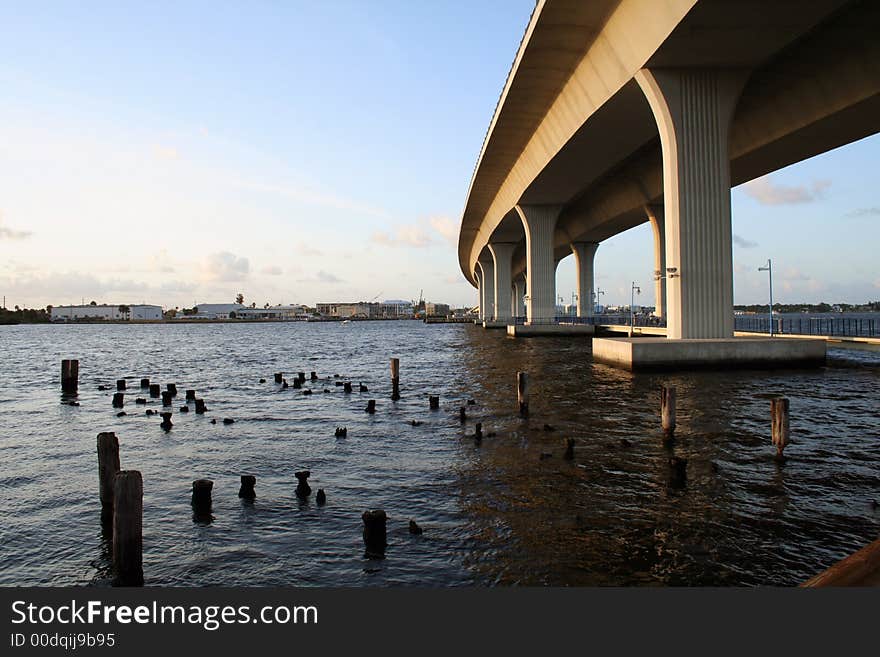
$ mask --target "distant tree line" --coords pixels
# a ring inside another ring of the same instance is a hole
[[[0,308],[0,324],[37,323],[48,323],[51,318],[51,305],[44,309],[23,309],[16,305],[13,310],[5,308]]]
[[[781,313],[799,313],[803,312],[814,313],[845,312],[880,312],[880,301],[873,301],[862,304],[852,304],[844,303],[830,304],[823,302],[816,304],[790,304],[774,303],[773,308],[774,312]],[[768,304],[751,304],[749,305],[735,305],[734,310],[759,313],[768,311]]]

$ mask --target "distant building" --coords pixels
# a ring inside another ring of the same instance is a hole
[[[411,301],[401,300],[386,300],[379,304],[378,312],[378,316],[385,317],[411,317],[413,314],[413,305]]]
[[[450,314],[450,308],[449,304],[436,303],[432,302],[427,302],[425,305],[425,311],[426,315],[431,315],[446,316]]]
[[[379,303],[360,302],[354,303],[342,302],[344,303],[318,303],[316,306],[318,313],[326,317],[343,318],[368,318],[378,316]]]
[[[202,319],[223,319],[236,318],[241,311],[248,310],[244,305],[232,303],[230,304],[197,304],[192,308],[197,311],[194,315],[190,315],[189,318]]]
[[[236,312],[236,317],[240,319],[252,319],[283,320],[290,321],[307,319],[308,315],[304,306],[295,304],[289,304],[285,305],[277,305],[266,308],[244,308]]]
[[[119,310],[120,304],[115,305],[109,304],[102,304],[98,305],[86,305],[52,306],[51,321],[102,320],[132,320],[147,321],[163,319],[163,311],[161,307],[156,305],[137,304],[127,305],[129,312],[123,314]]]

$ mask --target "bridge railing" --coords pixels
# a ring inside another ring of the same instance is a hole
[[[827,317],[823,318],[810,317],[800,318],[781,318],[773,318],[773,332],[777,334],[785,334],[848,337],[880,337],[880,320],[872,318]],[[734,322],[736,331],[770,334],[771,321],[769,317],[748,317],[736,316]]]

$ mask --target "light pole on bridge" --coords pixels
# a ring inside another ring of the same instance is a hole
[[[769,291],[769,319],[770,323],[769,332],[770,337],[773,337],[774,333],[773,328],[773,299],[772,276],[772,261],[768,257],[767,265],[758,268],[758,271],[768,271]]]

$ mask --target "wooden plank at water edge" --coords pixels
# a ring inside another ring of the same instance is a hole
[[[880,586],[880,538],[855,553],[838,562],[825,571],[815,576],[801,585],[803,587],[827,587]]]

